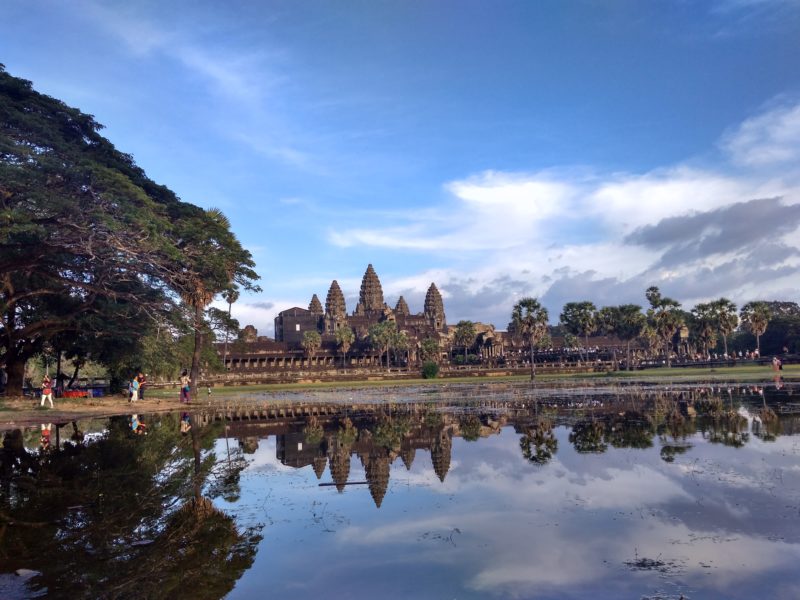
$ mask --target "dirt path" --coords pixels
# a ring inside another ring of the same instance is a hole
[[[161,397],[149,398],[131,404],[123,394],[98,398],[64,398],[54,399],[54,409],[39,407],[39,399],[27,398],[5,399],[0,410],[0,431],[39,424],[43,422],[60,423],[89,418],[99,418],[128,413],[149,413],[185,410],[187,405],[181,404],[177,397],[173,399]],[[190,407],[205,406],[206,404],[194,403]]]

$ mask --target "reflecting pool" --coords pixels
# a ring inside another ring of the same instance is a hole
[[[248,396],[225,398],[190,414],[131,415],[4,432],[0,513],[0,597],[141,597],[442,598],[800,598],[800,388],[793,384],[774,386],[533,387],[497,384],[427,389],[364,391],[276,402]]]

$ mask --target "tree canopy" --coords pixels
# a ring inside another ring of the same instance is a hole
[[[165,323],[178,308],[180,298],[204,309],[211,297],[232,286],[255,290],[254,261],[230,230],[228,220],[217,210],[207,210],[180,200],[171,190],[150,180],[129,155],[119,151],[100,132],[102,126],[91,116],[34,90],[31,82],[11,76],[0,64],[0,361],[7,366],[11,394],[20,392],[25,361],[56,336],[92,336],[99,342],[117,343],[118,335],[108,335],[114,328],[126,330],[133,348],[148,333]]]

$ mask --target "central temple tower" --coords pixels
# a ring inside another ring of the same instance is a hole
[[[369,264],[362,280],[360,292],[359,301],[355,311],[355,315],[364,315],[377,312],[381,312],[385,309],[384,298],[381,283],[372,265]]]

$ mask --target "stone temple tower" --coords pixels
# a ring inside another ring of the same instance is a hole
[[[314,315],[321,316],[323,312],[322,306],[320,301],[316,294],[313,295],[308,308],[309,312]]]
[[[369,264],[362,280],[359,303],[356,308],[355,315],[361,315],[368,314],[384,310],[385,306],[382,288],[380,281],[372,265]]]
[[[434,282],[431,284],[426,294],[424,305],[424,315],[430,322],[433,327],[438,330],[443,330],[446,326],[446,320],[442,297]]]
[[[346,307],[344,295],[337,281],[335,279],[331,284],[326,298],[325,309],[325,330],[329,333],[333,333],[346,322]]]

